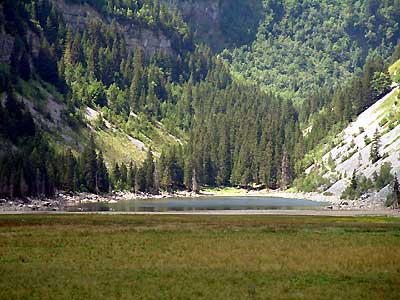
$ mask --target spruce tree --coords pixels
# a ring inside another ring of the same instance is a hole
[[[281,180],[280,185],[282,189],[287,189],[291,183],[292,181],[292,170],[290,160],[288,153],[285,149],[282,156],[281,169]]]
[[[350,183],[350,187],[352,191],[356,191],[358,187],[358,184],[356,174],[356,170],[354,170],[352,174],[351,180]]]
[[[125,189],[127,188],[128,170],[125,163],[123,161],[120,166],[120,178],[121,184],[120,189],[126,190]]]
[[[127,184],[127,188],[131,191],[134,191],[135,189],[135,183],[136,171],[136,167],[133,163],[132,160],[129,165],[128,172]]]
[[[63,175],[64,175],[64,181],[63,188],[67,191],[75,191],[77,187],[76,184],[76,174],[77,164],[75,159],[72,153],[71,149],[68,149],[66,154],[65,157],[65,163]]]
[[[97,165],[95,145],[94,138],[95,137],[91,136],[88,144],[85,148],[83,152],[83,173],[85,184],[85,186],[89,192],[95,193],[97,192],[96,183]]]
[[[375,131],[371,145],[370,154],[370,161],[371,159],[372,163],[376,163],[381,157],[380,152],[379,154],[380,144],[380,135],[378,131],[378,129],[375,130],[377,131]]]
[[[145,174],[145,170],[143,166],[136,168],[135,183],[135,193],[144,192],[146,192],[146,185]]]
[[[113,187],[116,189],[120,189],[121,185],[121,173],[120,168],[117,162],[114,164],[112,180],[113,184]]]
[[[192,178],[191,182],[192,180],[192,188],[191,188],[194,193],[198,193],[199,191],[199,186],[197,180],[196,170],[194,167],[193,171]]]
[[[104,161],[102,152],[100,151],[97,156],[97,171],[96,178],[97,184],[96,182],[97,192],[100,193],[105,193],[109,191],[109,178],[107,169],[105,164]]]
[[[395,174],[393,184],[393,193],[392,191],[393,207],[395,208],[399,208],[400,206],[400,190],[399,183],[397,178],[397,174]]]
[[[140,48],[135,51],[134,60],[134,72],[130,86],[129,92],[130,100],[130,105],[131,111],[133,111],[137,113],[142,107],[141,108],[140,98],[142,94],[142,90],[143,64],[143,52]]]
[[[152,152],[151,148],[149,148],[147,154],[147,156],[143,164],[144,173],[145,185],[145,191],[149,193],[156,193],[155,186],[154,174],[155,170],[155,166]]]

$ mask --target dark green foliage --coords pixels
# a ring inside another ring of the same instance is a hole
[[[386,162],[381,165],[381,166],[379,174],[374,173],[373,178],[374,176],[374,182],[376,190],[378,191],[382,189],[386,186],[391,183],[394,177],[391,173],[392,166],[391,163],[387,162]]]
[[[376,132],[374,134],[371,145],[370,154],[370,159],[372,163],[376,163],[381,157],[380,152],[380,135],[377,129]]]
[[[250,43],[255,39],[258,27],[263,14],[262,1],[256,0],[243,1],[241,0],[224,0],[226,1],[220,1],[221,18],[220,16],[220,29],[226,43],[229,46],[233,46],[238,47]],[[211,31],[215,31],[215,28],[210,28]],[[216,49],[222,50],[220,46]]]
[[[134,165],[132,161],[131,161],[129,165],[128,173],[127,184],[129,190],[134,191],[135,189],[136,174],[137,172],[136,166]]]
[[[363,194],[374,191],[373,190],[373,183],[371,179],[367,179],[364,175],[358,176],[356,175],[356,171],[354,170],[351,178],[350,183],[341,196],[341,199],[347,199],[354,200],[359,199]]]
[[[183,164],[181,160],[182,156],[182,148],[172,147],[162,152],[159,161],[159,173],[160,187],[164,190],[169,191],[181,189],[184,187],[183,183],[184,179],[184,175]]]
[[[8,85],[4,106],[0,104],[0,137],[11,140],[13,142],[23,141],[25,139],[31,138],[35,135],[36,129],[32,117],[25,107],[21,100],[17,98],[12,88]]]
[[[395,207],[399,207],[400,205],[400,189],[398,180],[396,174],[394,177],[393,183],[392,198],[394,201],[394,205]]]
[[[151,147],[149,148],[147,152],[147,156],[142,166],[143,170],[142,174],[144,175],[144,184],[145,182],[144,190],[145,192],[153,194],[157,194],[159,192],[157,188],[159,184],[160,183],[156,182],[155,170],[155,165]]]
[[[102,152],[100,151],[97,156],[96,180],[96,185],[97,193],[105,193],[109,191],[109,178],[108,173],[103,157]]]
[[[234,71],[246,78],[250,78],[266,87],[283,95],[288,95],[297,102],[308,101],[310,94],[314,94],[322,87],[332,88],[337,81],[350,77],[352,73],[359,72],[365,63],[367,58],[375,52],[387,57],[391,54],[400,37],[400,30],[398,23],[400,12],[398,1],[375,1],[374,5],[370,5],[370,1],[351,0],[347,1],[326,1],[306,0],[302,1],[278,0],[263,0],[265,14],[258,31],[256,40],[249,46],[236,49],[224,56],[232,62]]]
[[[374,98],[378,98],[384,95],[390,91],[392,87],[390,87],[392,82],[390,77],[388,74],[380,72],[375,72],[372,79],[371,85],[373,92],[373,96]]]
[[[91,136],[88,144],[85,148],[82,155],[83,165],[83,174],[84,184],[86,188],[88,191],[93,193],[98,192],[97,181],[97,170],[96,147],[95,145],[93,136]]]
[[[19,197],[23,198],[27,196],[53,196],[57,187],[60,187],[66,183],[61,176],[61,170],[64,170],[62,162],[66,160],[62,156],[55,153],[44,136],[37,132],[34,137],[29,139],[19,140],[14,145],[19,145],[18,150],[13,149],[13,144],[6,143],[2,143],[0,147],[0,197],[9,198]]]
[[[77,172],[78,174],[78,163],[74,156],[73,155],[71,150],[70,149],[66,152],[62,168],[64,171],[62,175],[62,183],[61,188],[65,190],[66,191],[74,192],[78,189],[77,182],[79,178]]]

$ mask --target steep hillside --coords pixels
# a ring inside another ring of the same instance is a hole
[[[321,185],[319,189],[324,191],[328,194],[339,195],[347,195],[346,190],[355,179],[360,186],[364,183],[364,190],[360,189],[360,194],[367,194],[374,191],[378,193],[371,193],[372,197],[377,199],[375,205],[379,206],[383,205],[389,190],[387,185],[393,183],[387,178],[383,178],[382,184],[376,184],[383,172],[389,171],[393,175],[400,177],[400,101],[399,82],[393,82],[391,91],[362,113],[352,122],[329,144],[320,145],[318,152],[323,154],[306,171],[307,177],[322,176]],[[389,68],[391,74],[395,77],[399,69],[399,60]],[[378,156],[374,157],[372,147],[376,147]]]
[[[369,54],[379,54],[386,58],[391,54],[400,37],[400,29],[398,23],[400,16],[399,1],[361,1],[323,0],[289,1],[263,0],[264,17],[258,31],[256,40],[247,46],[224,53],[224,57],[231,62],[233,70],[238,77],[247,80],[251,79],[268,89],[296,100],[303,101],[322,87],[331,88],[338,80],[342,82],[355,72],[359,72]]]

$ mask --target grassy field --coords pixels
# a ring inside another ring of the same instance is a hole
[[[400,299],[400,219],[392,218],[279,217],[271,216],[180,216],[86,215],[4,215],[0,217],[0,299],[364,299]]]

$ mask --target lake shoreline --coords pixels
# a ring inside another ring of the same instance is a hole
[[[58,211],[0,211],[0,215],[70,215],[132,215],[145,215],[174,216],[185,216],[183,215],[192,216],[309,216],[332,217],[400,217],[400,211],[392,209],[368,210],[326,210],[328,209],[320,210],[305,210],[295,209],[291,210],[283,209],[267,209],[265,210],[210,210],[188,211],[177,211],[155,212],[144,212],[146,211],[137,212],[98,211],[93,212],[87,211],[82,212]]]
[[[330,203],[327,209],[340,210],[392,210],[385,206],[386,199],[379,197],[375,194],[371,194],[366,197],[361,199],[351,200],[342,199],[337,195],[326,195],[316,192],[293,192],[278,190],[270,190],[266,189],[260,190],[230,189],[226,190],[222,189],[217,189],[204,192],[207,195],[211,195],[216,197],[233,196],[245,196],[282,198],[291,199],[299,199],[308,200],[316,202],[325,202]]]
[[[389,212],[393,210],[385,207],[382,199],[369,198],[356,200],[342,200],[337,196],[327,196],[319,193],[291,192],[275,190],[249,190],[234,188],[225,188],[223,189],[213,189],[203,190],[198,193],[188,192],[189,191],[163,192],[157,195],[143,193],[137,194],[130,192],[114,192],[104,195],[99,195],[88,193],[72,193],[58,192],[54,198],[31,198],[11,200],[0,199],[0,213],[27,212],[68,212],[69,209],[87,204],[115,204],[121,201],[136,199],[137,200],[179,198],[196,198],[200,199],[206,197],[261,197],[280,198],[305,200],[328,203],[322,211],[369,211],[373,212],[382,211]],[[233,214],[241,214],[238,210]],[[256,210],[258,213],[262,210]],[[116,212],[120,214],[125,212]],[[232,212],[228,210],[228,214]]]

